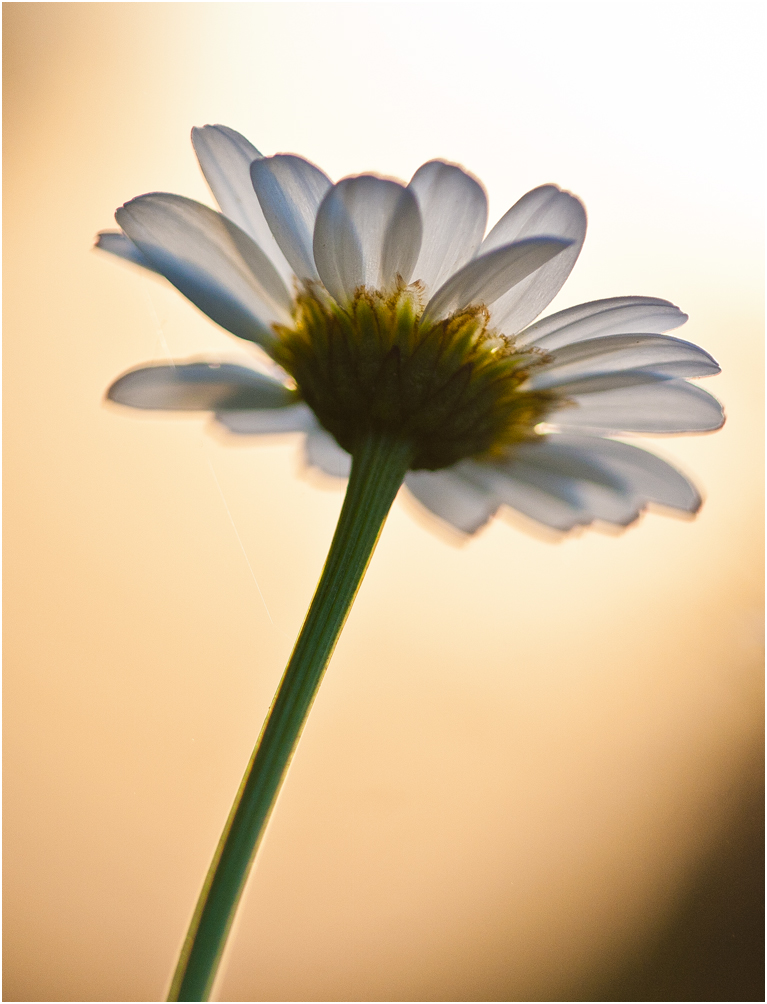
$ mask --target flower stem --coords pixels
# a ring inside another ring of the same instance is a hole
[[[373,432],[365,437],[354,454],[349,483],[339,520],[314,598],[261,732],[211,864],[178,962],[168,1001],[207,1001],[235,912],[257,850],[310,709],[335,646],[371,558],[392,503],[413,457],[410,445]]]

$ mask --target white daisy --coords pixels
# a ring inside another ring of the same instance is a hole
[[[580,200],[550,184],[525,194],[486,235],[487,199],[481,185],[459,166],[433,160],[418,169],[408,185],[366,174],[333,183],[318,167],[295,155],[264,157],[239,133],[218,124],[193,130],[193,148],[222,213],[180,196],[158,192],[140,196],[116,211],[121,231],[100,233],[96,246],[164,276],[201,310],[229,332],[256,345],[281,367],[275,378],[252,366],[202,362],[142,367],[124,374],[109,388],[109,399],[136,408],[210,411],[233,434],[304,431],[308,461],[334,475],[347,476],[357,436],[374,428],[412,443],[413,463],[404,483],[421,504],[464,533],[474,532],[505,505],[560,531],[599,520],[625,527],[651,502],[690,513],[698,510],[701,496],[685,476],[655,455],[607,436],[703,432],[720,428],[724,419],[719,401],[686,379],[720,372],[712,356],[690,342],[664,334],[686,322],[687,316],[665,299],[631,296],[592,301],[533,322],[559,291],[581,251],[587,218]]]

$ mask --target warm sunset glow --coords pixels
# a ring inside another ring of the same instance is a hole
[[[89,248],[120,205],[145,191],[176,192],[212,204],[188,141],[191,126],[222,121],[243,132],[265,153],[300,152],[337,177],[369,170],[404,179],[430,157],[461,163],[488,186],[491,226],[524,191],[549,181],[579,195],[589,211],[589,234],[573,274],[546,313],[597,297],[644,294],[667,298],[691,315],[677,334],[710,350],[724,371],[704,385],[726,405],[727,424],[717,435],[641,440],[701,486],[705,505],[692,521],[651,512],[623,534],[595,530],[552,540],[521,517],[496,520],[467,544],[425,525],[413,502],[398,498],[316,702],[246,894],[215,996],[222,1000],[576,1000],[654,937],[727,832],[761,744],[761,222],[753,203],[762,179],[749,95],[759,93],[754,8],[744,4],[737,23],[715,4],[692,16],[689,4],[527,3],[5,4],[5,878],[5,1000],[161,1000],[211,853],[316,583],[340,507],[344,482],[304,471],[298,434],[253,439],[226,435],[198,416],[124,413],[103,398],[114,377],[140,362],[241,358],[242,347],[164,283]]]

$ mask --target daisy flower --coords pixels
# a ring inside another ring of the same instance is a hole
[[[165,277],[213,321],[262,350],[250,365],[201,361],[140,367],[121,376],[109,389],[109,399],[135,408],[210,411],[230,432],[245,435],[303,430],[308,462],[335,476],[347,476],[358,437],[373,428],[410,443],[413,452],[404,484],[423,506],[462,532],[473,533],[505,505],[561,532],[599,520],[625,527],[651,502],[692,514],[700,507],[700,496],[689,480],[666,461],[609,436],[706,432],[724,423],[720,402],[688,379],[720,372],[712,356],[688,341],[667,334],[688,317],[669,301],[640,295],[581,303],[535,322],[568,277],[585,239],[586,212],[576,196],[547,184],[525,194],[485,236],[488,200],[480,183],[459,166],[435,160],[421,166],[407,185],[368,174],[334,183],[311,162],[290,154],[264,157],[242,135],[222,125],[208,125],[191,134],[198,160],[221,213],[181,196],[157,192],[132,199],[115,214],[122,231],[100,233],[97,246]],[[264,368],[263,353],[276,365]]]
[[[121,376],[108,391],[110,400],[136,408],[207,411],[236,435],[303,430],[309,463],[350,479],[339,521],[319,584],[215,854],[171,986],[169,1000],[207,1000],[245,881],[314,697],[401,483],[429,510],[464,533],[473,533],[505,505],[562,532],[598,520],[626,526],[651,502],[686,512],[696,512],[701,500],[692,483],[666,462],[611,435],[705,432],[724,422],[719,402],[687,379],[719,372],[711,356],[691,343],[665,333],[683,324],[687,316],[666,300],[635,295],[589,302],[534,321],[564,284],[580,252],[586,232],[586,212],[577,197],[547,184],[524,195],[485,236],[488,203],[481,185],[459,166],[435,160],[421,166],[407,185],[368,174],[333,182],[312,163],[293,155],[262,156],[243,136],[219,124],[193,130],[193,146],[221,213],[182,196],[157,192],[135,198],[116,211],[121,231],[100,233],[97,246],[163,276],[222,328],[258,347],[250,364],[206,361],[140,367]]]

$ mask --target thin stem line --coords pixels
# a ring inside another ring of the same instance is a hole
[[[156,336],[155,345],[158,339],[164,349],[172,368],[176,370],[176,365],[172,355],[158,314],[148,286],[144,284],[142,287],[156,326]]]
[[[354,454],[351,474],[339,520],[317,590],[250,761],[211,864],[178,962],[168,1001],[204,1001],[208,999],[235,912],[257,850],[292,757],[328,663],[371,558],[392,503],[413,457],[410,445],[373,432],[363,439]]]
[[[210,459],[206,458],[212,475],[218,490],[236,537],[257,590],[270,621],[274,625],[273,620],[245,549],[223,492]]]

